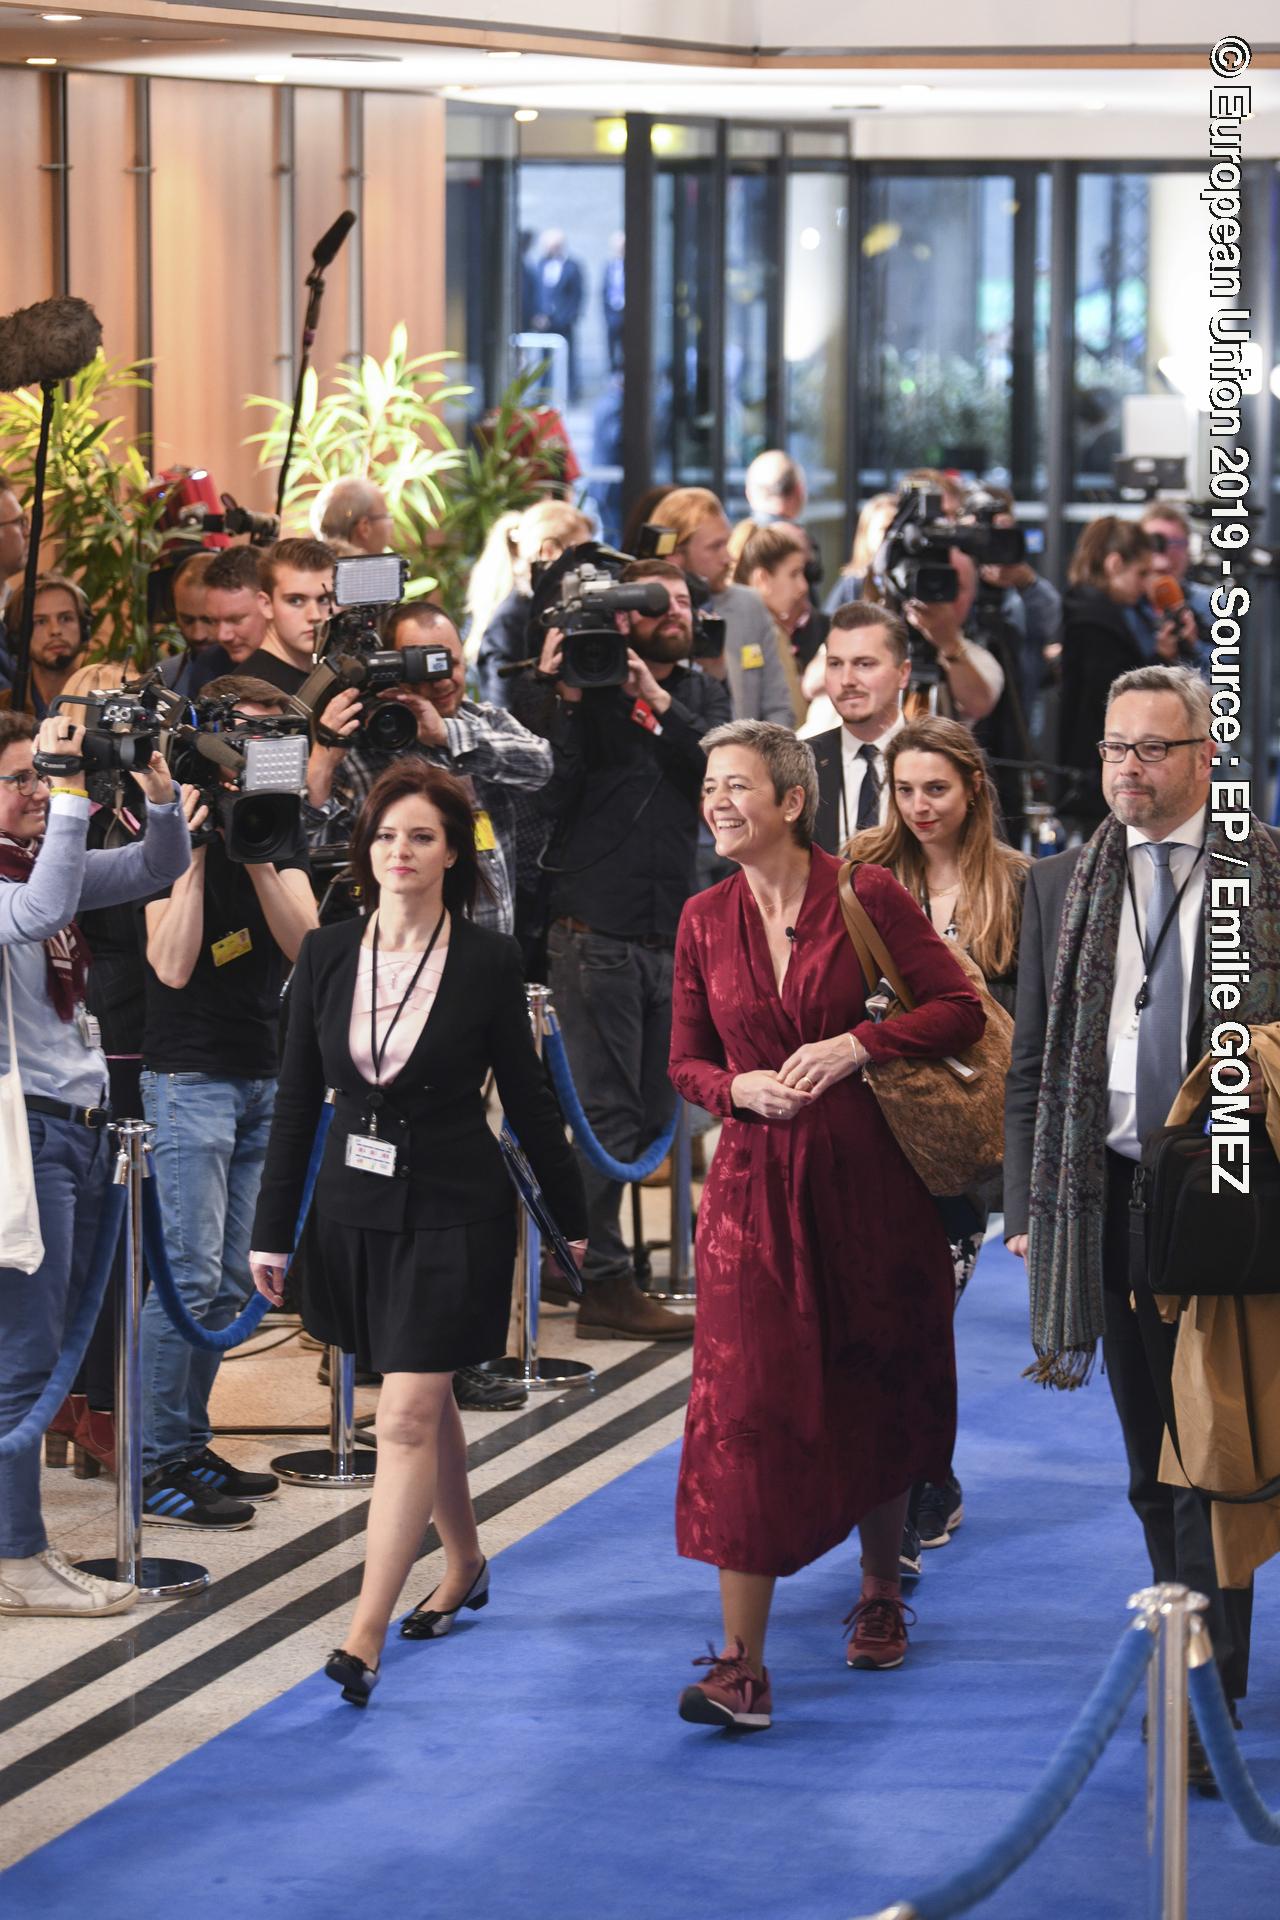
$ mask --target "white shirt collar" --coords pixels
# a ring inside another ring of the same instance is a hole
[[[902,730],[906,723],[900,711],[886,732],[870,743],[882,757],[888,744],[897,733]],[[854,759],[858,757],[864,744],[849,728],[842,723],[842,748],[845,758]]]
[[[1205,842],[1207,819],[1207,803],[1181,825],[1162,839],[1193,847],[1203,846]],[[1150,842],[1152,837],[1145,834],[1137,827],[1130,825],[1126,827],[1126,843],[1127,849]]]

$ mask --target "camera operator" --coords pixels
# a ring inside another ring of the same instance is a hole
[[[83,771],[84,732],[63,715],[44,720],[39,729],[27,715],[0,713],[0,934],[12,995],[17,1061],[9,1060],[8,1021],[0,1025],[0,1053],[6,1072],[18,1065],[25,1095],[44,1258],[34,1275],[0,1267],[0,1432],[11,1432],[35,1403],[58,1359],[86,1285],[110,1168],[106,1127],[107,1064],[84,1002],[89,955],[74,915],[139,899],[180,878],[191,859],[189,839],[168,769],[157,754],[137,776],[149,802],[145,839],[128,847],[91,853],[85,846],[91,807]],[[48,1545],[39,1499],[40,1437],[0,1466],[0,1613],[89,1616],[121,1612],[137,1599],[133,1585],[84,1575]],[[51,780],[33,767],[36,746],[57,769]]]
[[[990,650],[970,638],[965,628],[974,609],[978,585],[977,570],[970,556],[952,547],[949,561],[959,577],[959,591],[952,601],[906,600],[902,614],[930,651],[926,659],[935,661],[942,677],[937,689],[936,712],[972,724],[993,713],[1004,689],[1005,673]]]
[[[1175,503],[1156,499],[1149,504],[1138,523],[1152,543],[1149,586],[1133,611],[1147,629],[1145,651],[1156,664],[1187,665],[1209,677],[1212,651],[1208,643],[1213,620],[1209,587],[1186,578],[1190,557],[1190,521]]]
[[[165,685],[188,697],[194,694],[205,677],[198,670],[212,650],[216,637],[216,624],[208,611],[206,577],[216,558],[211,552],[200,550],[191,553],[178,563],[172,575],[172,595],[175,621],[182,639],[182,649],[162,662],[161,673]]]
[[[693,600],[725,623],[725,644],[722,658],[701,663],[708,674],[729,680],[733,718],[760,718],[789,727],[794,724],[792,692],[772,616],[757,593],[731,581],[730,526],[718,497],[708,489],[687,486],[668,493],[655,510],[655,524],[676,533],[677,543],[673,557],[689,581]]]
[[[87,598],[77,583],[54,571],[36,575],[29,672],[25,711],[37,720],[43,720],[78,666],[91,638],[91,617]],[[26,586],[19,586],[8,603],[6,618],[15,645],[22,621]],[[0,711],[11,707],[12,689],[0,689]]]
[[[312,524],[324,542],[346,542],[359,553],[378,555],[387,551],[394,528],[394,521],[382,491],[373,481],[353,476],[333,482],[317,498]]]
[[[309,835],[314,845],[346,842],[376,777],[407,754],[449,770],[469,788],[474,812],[478,864],[490,887],[479,891],[472,916],[476,924],[511,934],[515,920],[517,794],[531,794],[546,786],[553,771],[552,747],[505,710],[465,698],[465,651],[455,627],[441,609],[420,602],[397,605],[386,623],[383,636],[389,648],[427,647],[445,650],[451,662],[450,674],[386,695],[411,710],[417,721],[417,740],[401,751],[362,746],[316,747],[309,768],[309,797],[313,810]],[[351,688],[335,696],[322,713],[325,727],[334,732],[359,725],[360,690]]]
[[[253,659],[253,675],[285,693],[295,695],[311,673],[316,647],[333,609],[333,572],[336,556],[328,544],[304,537],[280,540],[257,556],[259,609],[267,622],[265,635]]]
[[[228,857],[221,827],[193,849],[190,867],[169,893],[148,901],[145,910],[147,976],[142,1088],[146,1117],[155,1129],[152,1164],[163,1214],[166,1248],[176,1285],[192,1315],[213,1329],[229,1324],[251,1295],[250,1231],[275,1098],[281,990],[305,934],[319,924],[305,860],[300,853],[249,866]],[[194,1527],[241,1528],[253,1522],[251,1499],[275,1492],[275,1476],[238,1471],[211,1451],[208,1404],[221,1356],[192,1348],[170,1322],[154,1289],[142,1315],[144,1515],[148,1520]],[[269,682],[234,675],[208,684],[202,698],[234,702],[237,717],[285,713],[289,702]],[[197,790],[184,787],[184,813],[197,835],[209,811]]]
[[[521,712],[553,740],[556,773],[538,802],[556,823],[544,866],[550,878],[550,980],[569,1058],[591,1127],[611,1155],[628,1161],[637,1157],[669,1122],[673,1098],[667,1074],[675,935],[681,909],[692,891],[704,764],[701,735],[730,718],[728,688],[687,664],[693,643],[692,605],[684,573],[670,561],[645,560],[627,566],[620,582],[660,581],[668,592],[669,608],[655,617],[630,613],[613,616],[628,642],[625,685],[582,689],[560,679],[565,642],[558,628],[548,631],[534,686],[520,686]],[[587,1290],[576,1320],[581,1336],[679,1340],[692,1335],[692,1320],[665,1310],[639,1291],[618,1223],[623,1187],[598,1173],[580,1154],[588,1198]],[[543,714],[533,718],[539,693]]]
[[[1011,565],[981,565],[979,597],[985,587],[1001,594],[998,610],[1003,623],[1018,637],[1017,661],[1019,689],[1024,714],[1030,726],[1047,671],[1046,650],[1059,640],[1062,618],[1062,599],[1055,585],[1038,574],[1026,558]],[[1002,486],[984,485],[978,492],[978,498],[985,496],[996,509],[989,515],[992,526],[1011,528],[1017,524],[1013,494]]]

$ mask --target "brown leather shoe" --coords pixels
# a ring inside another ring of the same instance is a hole
[[[694,1327],[693,1313],[672,1313],[645,1294],[630,1276],[621,1276],[588,1286],[577,1315],[576,1334],[582,1339],[628,1339],[642,1341],[682,1341],[692,1338]]]

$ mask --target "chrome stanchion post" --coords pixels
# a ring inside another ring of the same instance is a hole
[[[327,1488],[366,1487],[373,1483],[377,1456],[374,1450],[357,1446],[354,1409],[355,1356],[333,1345],[328,1349],[330,1385],[330,1447],[300,1451],[273,1459],[271,1470],[290,1484]]]
[[[116,1558],[78,1561],[81,1571],[134,1584],[141,1599],[168,1599],[200,1591],[209,1585],[209,1571],[197,1563],[144,1556],[142,1549],[142,1411],[140,1357],[140,1321],[143,1299],[143,1181],[153,1127],[135,1118],[114,1123],[117,1146],[114,1184],[128,1187],[124,1222],[125,1248],[124,1274],[116,1298],[116,1394],[115,1415],[117,1471]]]
[[[517,1244],[514,1277],[515,1354],[484,1363],[482,1371],[498,1378],[514,1381],[529,1392],[589,1385],[595,1379],[595,1369],[583,1362],[539,1357],[538,1350],[542,1242],[540,1233],[522,1202],[517,1205]],[[535,1048],[541,1058],[551,1010],[549,988],[533,983],[525,989]]]
[[[1187,1920],[1187,1850],[1188,1660],[1194,1637],[1198,1664],[1208,1637],[1197,1617],[1208,1605],[1206,1598],[1177,1583],[1166,1583],[1137,1594],[1129,1604],[1143,1608],[1150,1622],[1158,1622],[1159,1645],[1148,1675],[1148,1849],[1152,1869],[1149,1906],[1150,1920]]]

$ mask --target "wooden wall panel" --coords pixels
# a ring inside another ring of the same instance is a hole
[[[274,89],[264,86],[158,79],[151,84],[153,180],[153,319],[157,467],[178,463],[209,467],[218,485],[251,506],[268,510],[274,497],[271,477],[257,470],[255,450],[241,444],[263,421],[243,405],[248,393],[274,393],[277,383],[279,257]]]
[[[425,353],[445,347],[445,105],[443,100],[409,94],[369,93],[364,97],[364,216],[363,221],[364,339],[367,350],[384,356],[392,326],[401,319],[408,323],[410,352]]]
[[[103,325],[103,349],[109,360],[135,361],[140,355],[137,276],[137,181],[131,170],[135,160],[134,81],[123,75],[74,72],[67,75],[67,120],[70,163],[68,238],[70,291],[92,303]],[[117,406],[130,438],[138,432],[137,395],[122,395]]]
[[[10,156],[4,167],[5,199],[0,256],[0,315],[51,296],[56,290],[54,258],[54,176],[42,167],[50,158],[49,82],[46,74],[22,69],[0,68],[0,126],[3,130],[3,150]]]
[[[341,213],[354,204],[346,174],[345,95],[337,89],[299,88],[294,93],[294,198],[295,251],[294,284],[296,353],[306,301],[304,281],[312,266],[312,249]],[[348,355],[352,347],[347,326],[350,261],[361,236],[357,227],[325,274],[325,295],[312,361],[324,385],[324,375]]]

